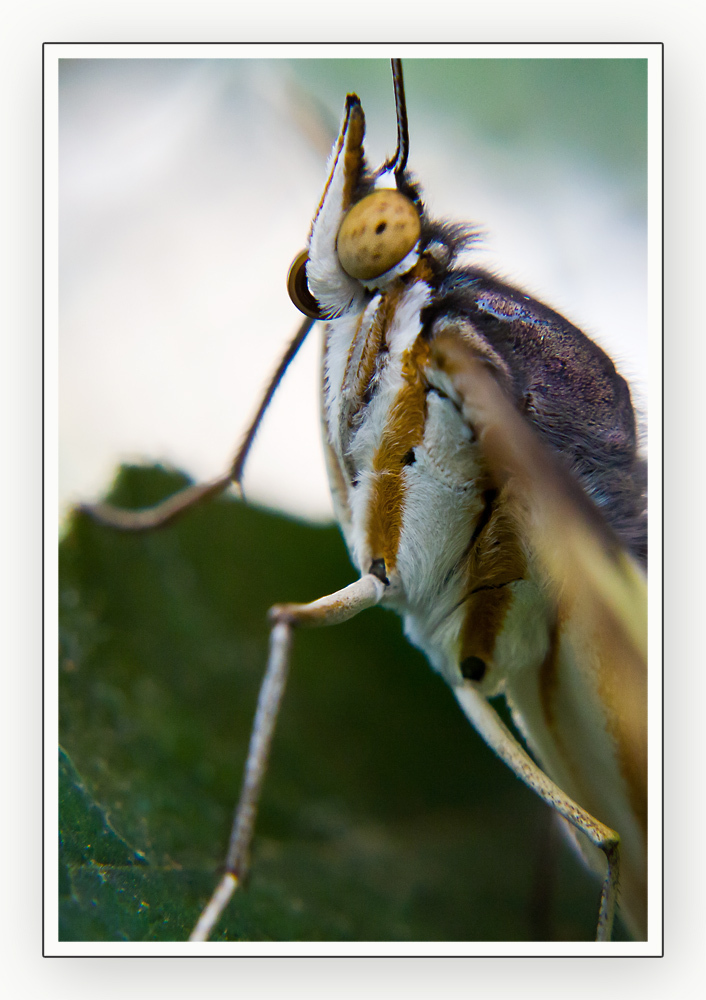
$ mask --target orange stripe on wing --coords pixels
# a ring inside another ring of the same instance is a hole
[[[404,383],[391,409],[387,426],[373,461],[374,482],[369,506],[367,531],[369,547],[373,560],[383,558],[387,572],[394,571],[402,528],[406,488],[403,476],[405,457],[410,450],[423,442],[426,417],[426,394],[422,371],[429,359],[429,346],[422,338],[418,337],[403,359],[401,371]]]
[[[485,590],[472,594],[466,602],[464,622],[461,635],[460,663],[472,656],[478,657],[486,663],[492,661],[496,640],[501,631],[513,598],[512,591],[507,587]]]
[[[461,634],[461,661],[470,656],[477,656],[487,662],[492,661],[495,645],[513,600],[513,591],[507,584],[525,578],[527,568],[524,552],[517,535],[517,522],[505,491],[483,490],[483,483],[479,481],[478,488],[487,498],[486,511],[481,514],[481,519],[487,516],[487,520],[468,551],[466,573],[469,596],[466,603],[464,622]]]
[[[637,701],[636,693],[625,686],[621,675],[614,668],[616,660],[627,666],[636,675],[643,667],[633,645],[626,641],[625,634],[610,616],[606,616],[601,623],[602,652],[609,650],[610,656],[599,655],[598,684],[599,695],[607,716],[607,727],[614,741],[621,772],[628,788],[628,794],[632,809],[643,831],[647,830],[647,740],[646,693],[641,691],[642,699],[636,704],[626,704],[626,700]]]

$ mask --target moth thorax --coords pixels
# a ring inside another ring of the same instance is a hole
[[[396,265],[412,250],[420,236],[421,228],[419,213],[411,200],[397,190],[379,189],[366,196],[348,211],[340,227],[337,238],[337,254],[343,270],[351,277],[364,281],[370,280],[384,274]]]

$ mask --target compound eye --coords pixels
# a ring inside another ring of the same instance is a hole
[[[308,260],[308,252],[304,249],[294,259],[289,270],[287,280],[287,287],[290,298],[296,307],[304,314],[315,319],[320,319],[322,315],[318,303],[309,290],[306,275],[306,264]]]
[[[342,267],[348,275],[359,280],[370,280],[383,274],[399,263],[412,250],[420,236],[421,226],[419,214],[411,200],[397,190],[380,189],[369,194],[351,208],[344,218],[337,235],[337,253]]]

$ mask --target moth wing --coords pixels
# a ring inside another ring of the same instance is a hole
[[[647,688],[646,684],[647,616],[646,581],[641,567],[623,546],[571,474],[548,449],[508,395],[492,365],[467,343],[451,332],[440,331],[432,342],[432,361],[448,378],[461,406],[463,416],[473,430],[493,479],[510,493],[522,522],[520,526],[555,602],[558,618],[568,625],[571,640],[578,647],[590,641],[592,657],[601,664],[602,698],[609,707],[616,738],[628,759],[624,762],[634,779],[642,801],[646,803],[647,731]]]

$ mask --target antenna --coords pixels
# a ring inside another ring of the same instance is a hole
[[[392,170],[398,182],[405,169],[407,163],[409,148],[409,137],[402,65],[401,59],[391,59],[393,82],[395,98],[397,125],[397,146],[394,156],[385,162],[381,171]]]

